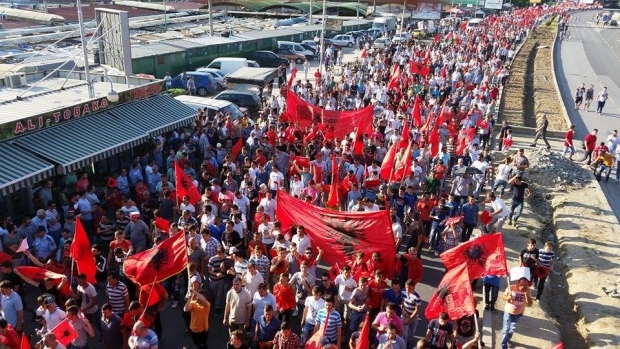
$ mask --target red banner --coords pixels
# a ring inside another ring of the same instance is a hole
[[[360,133],[372,133],[373,107],[371,106],[358,110],[352,111],[338,111],[326,110],[317,106],[311,105],[296,95],[290,89],[287,93],[286,112],[281,116],[281,120],[288,122],[298,122],[300,127],[304,128],[310,126],[314,123],[323,124],[329,127],[333,127],[333,136],[340,139],[347,138],[352,130],[356,127],[361,127]]]
[[[352,259],[357,251],[364,252],[365,258],[369,258],[373,252],[379,252],[386,265],[386,270],[392,270],[396,253],[395,242],[388,211],[362,212],[339,212],[327,209],[323,209],[303,202],[280,190],[277,196],[277,217],[285,230],[292,225],[303,225],[312,242],[313,246],[319,247],[324,250],[323,259],[330,264],[341,263]]]

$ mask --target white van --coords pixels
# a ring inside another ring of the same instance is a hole
[[[468,21],[466,27],[468,29],[472,29],[476,27],[481,23],[483,22],[483,19],[479,18],[473,18]]]
[[[302,55],[306,57],[306,59],[310,59],[314,58],[314,54],[312,51],[304,49],[300,44],[294,42],[282,41],[278,41],[277,44],[278,49],[285,49],[289,50],[294,53]]]
[[[250,66],[246,58],[232,57],[220,57],[213,60],[206,68],[211,68],[216,69],[222,71],[225,75],[230,74],[235,72],[241,68]]]
[[[199,109],[203,110],[207,107],[207,115],[211,118],[219,111],[224,114],[228,113],[232,116],[233,120],[243,116],[243,111],[238,106],[231,102],[224,100],[219,100],[211,98],[206,98],[187,95],[179,95],[174,98],[189,107],[195,110]],[[253,121],[249,121],[253,124]]]

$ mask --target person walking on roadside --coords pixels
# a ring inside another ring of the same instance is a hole
[[[512,130],[512,128],[505,119],[502,123],[502,126],[499,132],[498,137],[498,150],[502,152],[502,148],[504,141],[504,139],[507,138],[508,132],[510,130]]]
[[[585,83],[581,83],[583,84],[577,88],[575,94],[575,110],[579,110],[580,107],[583,101],[584,94],[586,93]]]
[[[546,114],[542,114],[541,118],[538,119],[535,138],[533,142],[530,146],[535,147],[538,140],[538,139],[542,137],[542,138],[545,143],[548,149],[552,148],[548,141],[546,136],[547,130],[549,123]]]
[[[587,112],[589,112],[589,108],[594,97],[594,85],[591,84],[589,88],[586,90],[585,97],[584,110]]]
[[[606,102],[609,96],[607,91],[607,87],[604,87],[602,91],[597,94],[597,112],[600,116],[601,115]]]
[[[584,139],[582,148],[585,152],[584,157],[578,161],[582,162],[587,159],[587,165],[590,165],[592,159],[592,155],[594,150],[596,146],[597,136],[598,131],[597,129],[593,129],[593,131],[587,135]]]
[[[531,306],[533,302],[531,296],[529,288],[529,282],[527,278],[523,277],[518,280],[517,284],[508,287],[501,297],[506,301],[504,312],[501,345],[501,349],[509,349],[509,342],[516,330],[518,322],[522,319],[526,306]]]
[[[519,176],[515,176],[508,182],[511,186],[512,190],[512,196],[511,207],[509,217],[509,225],[516,225],[517,220],[521,216],[524,205],[524,199],[531,197],[531,191],[528,184],[522,181],[522,178]]]
[[[573,142],[575,130],[575,126],[571,125],[568,131],[566,132],[564,140],[563,147],[562,156],[565,157],[568,150],[570,149],[571,153],[569,157],[569,161],[574,159],[572,158],[575,153],[575,148]]]

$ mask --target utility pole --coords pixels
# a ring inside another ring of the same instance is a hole
[[[77,0],[76,5],[77,5],[78,17],[80,33],[80,39],[82,47],[83,55],[85,78],[88,84],[89,99],[95,98],[94,89],[90,79],[90,75],[88,57],[88,50],[85,37],[83,17],[81,6],[81,0]]]
[[[326,23],[326,0],[323,0],[323,11],[322,26],[320,40],[320,48],[319,46],[320,57],[319,62],[321,75],[323,72],[324,66],[323,64],[325,52],[326,51],[324,46]]]
[[[209,35],[212,36],[214,35],[213,26],[212,6],[212,0],[208,0],[208,5],[209,23]]]

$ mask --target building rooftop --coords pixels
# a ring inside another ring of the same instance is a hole
[[[0,109],[3,111],[0,114],[0,124],[8,123],[22,119],[27,116],[33,116],[57,110],[89,100],[88,87],[87,81],[75,79],[67,79],[62,75],[67,76],[67,72],[59,72],[59,77],[51,77],[41,82],[34,86],[35,82],[43,77],[43,73],[27,74],[28,82],[24,87],[10,88],[6,86],[0,86]],[[110,83],[106,80],[102,83],[100,77],[94,85],[95,98],[102,98],[106,96],[110,90]],[[122,92],[138,86],[134,85],[128,87],[126,83],[113,83],[113,89],[117,92]],[[71,77],[77,77],[79,74],[74,73]],[[96,77],[98,75],[91,75],[91,79]],[[64,90],[60,89],[64,84]],[[19,95],[20,100],[16,99]]]

